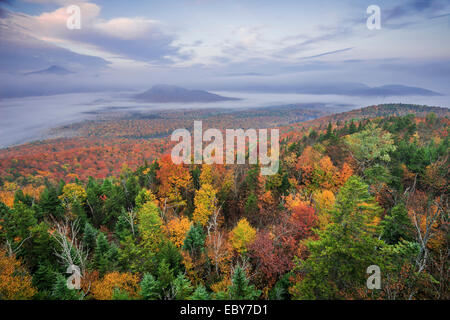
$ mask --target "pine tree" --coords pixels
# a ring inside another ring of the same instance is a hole
[[[98,231],[93,227],[90,223],[86,222],[84,228],[83,243],[87,245],[90,250],[93,250],[96,246],[96,240]]]
[[[311,240],[306,243],[310,253],[309,257],[305,260],[300,262],[299,269],[304,274],[304,278],[294,288],[294,298],[303,299],[338,299],[347,290],[355,290],[364,283],[366,276],[366,268],[371,265],[377,265],[381,267],[388,261],[384,261],[379,251],[384,245],[383,240],[378,240],[374,223],[374,219],[381,209],[368,191],[368,186],[362,182],[359,177],[352,176],[341,189],[336,199],[335,208],[332,212],[332,221],[324,231],[319,231],[319,240]]]
[[[33,275],[32,283],[38,290],[38,294],[40,297],[45,299],[50,293],[56,280],[56,271],[50,265],[44,264],[39,263],[38,267],[36,271]]]
[[[357,132],[357,128],[353,120],[352,119],[349,127],[349,134],[353,134]]]
[[[413,229],[412,231],[413,226],[408,216],[407,211],[404,204],[399,204],[391,209],[391,215],[386,215],[381,223],[383,229],[382,234],[382,238],[386,243],[391,244],[397,244],[400,240],[404,240],[409,241],[413,240]]]
[[[206,235],[205,235],[201,226],[192,225],[190,229],[187,234],[185,241],[184,240],[183,250],[190,251],[193,255],[198,254],[204,250],[204,244]]]
[[[94,253],[94,264],[97,270],[99,271],[100,275],[103,275],[107,270],[108,272],[108,263],[107,254],[110,248],[110,246],[106,237],[104,233],[100,232],[97,237],[96,243],[96,247]]]
[[[174,294],[173,298],[177,300],[185,300],[192,294],[193,288],[189,279],[187,279],[184,275],[180,273],[175,279],[172,284]]]
[[[234,271],[232,278],[232,283],[229,289],[229,295],[230,299],[235,300],[255,300],[260,296],[261,292],[254,287],[254,285],[250,285],[249,280],[246,275],[244,270],[239,266],[237,266]]]
[[[76,289],[69,289],[67,286],[67,279],[63,276],[59,274],[56,277],[55,283],[54,284],[52,293],[52,297],[57,300],[80,300],[81,296]]]
[[[205,287],[203,285],[199,285],[194,292],[191,297],[191,300],[210,300],[210,295],[207,291]]]
[[[155,279],[153,275],[149,273],[145,273],[142,280],[140,284],[141,289],[140,291],[140,295],[146,300],[155,300],[159,298],[160,296],[160,285],[159,281]]]

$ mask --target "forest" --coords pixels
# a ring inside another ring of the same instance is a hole
[[[298,107],[285,108],[282,113],[271,109],[227,113],[188,111],[161,114],[147,118],[123,117],[79,124],[62,130],[76,130],[77,136],[45,140],[0,150],[0,300],[278,300],[409,300],[450,299],[449,166],[449,109],[414,105],[388,104],[328,115]],[[217,128],[263,126],[280,129],[280,166],[276,175],[262,176],[259,165],[176,165],[171,161],[169,135],[174,128],[187,127],[194,118],[203,119],[208,126]],[[380,268],[381,286],[378,290],[367,287],[367,268],[374,265]],[[77,266],[81,275],[79,288],[67,286],[70,266]]]

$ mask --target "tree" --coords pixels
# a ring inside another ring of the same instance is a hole
[[[243,253],[247,252],[247,247],[255,240],[256,236],[256,231],[249,223],[246,218],[242,218],[238,223],[231,233],[231,241],[232,245],[238,253]]]
[[[26,270],[18,260],[13,256],[8,256],[6,250],[0,249],[0,300],[26,300],[30,299],[35,295],[37,291],[32,285],[32,279]]]
[[[206,237],[201,226],[193,225],[192,225],[189,230],[183,244],[183,250],[190,251],[191,254],[195,256],[202,252],[204,249],[205,237]]]
[[[146,300],[155,300],[159,298],[161,296],[159,295],[160,289],[160,284],[151,273],[145,273],[141,282],[140,285],[141,290],[140,291],[140,295]]]
[[[48,217],[48,216],[52,215],[57,218],[61,218],[64,213],[64,210],[58,197],[57,190],[51,185],[44,189],[44,191],[40,197],[39,203],[39,207],[44,217]]]
[[[193,221],[198,224],[202,226],[206,225],[210,216],[216,209],[217,200],[216,197],[216,192],[213,187],[209,184],[203,184],[196,194],[194,200],[195,205],[195,209],[193,215]]]
[[[53,299],[60,300],[80,300],[84,297],[77,290],[73,290],[68,288],[67,285],[67,279],[62,275],[57,273],[51,295]]]
[[[163,156],[159,162],[160,167],[157,173],[157,178],[160,182],[160,184],[158,192],[161,198],[161,202],[164,204],[163,215],[169,208],[176,211],[186,205],[186,192],[187,192],[192,180],[189,170],[185,166],[174,164],[169,153],[168,155]]]
[[[95,248],[96,244],[97,234],[98,232],[90,223],[86,222],[84,228],[83,241],[89,249],[93,250]]]
[[[149,249],[153,252],[155,252],[163,240],[162,227],[163,223],[159,213],[159,208],[152,202],[146,202],[142,207],[137,213],[137,217],[139,225],[138,226],[139,231],[142,238],[142,244],[145,248]]]
[[[358,289],[365,284],[367,267],[375,264],[381,267],[384,263],[382,258],[378,253],[383,246],[383,242],[376,237],[375,217],[379,214],[380,208],[368,191],[368,186],[357,177],[351,177],[341,189],[336,199],[335,209],[331,211],[332,221],[325,230],[318,232],[319,239],[306,241],[306,245],[310,254],[306,260],[299,260],[299,270],[302,275],[302,280],[295,285],[291,291],[296,299],[336,299],[343,296],[345,292]]]
[[[346,137],[345,141],[353,157],[358,163],[363,173],[368,167],[369,167],[376,163],[385,163],[390,161],[391,159],[389,154],[397,149],[396,147],[390,133],[386,132],[372,124],[371,124],[366,127],[366,129],[360,132],[352,134]]]
[[[99,272],[102,276],[105,272],[114,270],[117,264],[118,256],[118,247],[114,243],[110,244],[109,243],[104,233],[100,232],[97,237],[96,244],[94,255],[94,265]]]
[[[207,291],[205,287],[203,285],[199,285],[195,290],[190,299],[193,300],[210,300],[210,295]]]
[[[58,257],[65,268],[75,265],[79,267],[83,276],[86,267],[86,263],[88,255],[88,250],[81,240],[77,239],[79,232],[79,225],[78,220],[72,221],[66,218],[63,222],[55,222],[55,231],[52,235],[56,241],[58,247],[55,251],[55,255]]]
[[[131,299],[138,298],[139,283],[137,275],[134,275],[130,273],[120,273],[115,271],[108,273],[104,276],[102,280],[95,281],[92,285],[92,294],[94,299],[101,300],[111,300],[113,296],[115,289],[119,289],[122,293],[126,292]]]
[[[335,198],[334,194],[330,190],[324,189],[325,190],[315,192],[313,197],[318,215],[319,225],[322,229],[326,227],[330,220],[329,212],[333,207],[335,202]]]
[[[193,288],[190,282],[186,277],[186,276],[180,273],[178,275],[173,282],[172,287],[173,295],[173,299],[178,300],[186,300],[192,294],[193,290]]]
[[[254,287],[254,285],[251,285],[249,280],[246,275],[244,270],[238,265],[234,270],[232,278],[232,283],[229,289],[229,298],[232,300],[255,300],[260,296],[261,292]]]
[[[59,197],[65,206],[70,209],[74,204],[79,204],[79,205],[83,204],[86,199],[87,195],[85,189],[81,186],[77,184],[73,183],[69,183],[64,186],[62,190],[62,194]]]
[[[168,222],[165,228],[168,235],[169,240],[173,242],[179,249],[183,246],[186,236],[191,227],[191,223],[187,217],[175,217]]]
[[[382,229],[382,238],[386,243],[390,244],[394,244],[398,243],[401,239],[408,241],[413,240],[413,226],[407,212],[406,208],[404,204],[399,204],[391,209],[391,215],[386,215],[381,223]]]

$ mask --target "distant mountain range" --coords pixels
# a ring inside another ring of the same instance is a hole
[[[55,65],[53,65],[48,68],[45,69],[32,72],[25,73],[24,75],[30,75],[37,74],[42,75],[47,74],[62,75],[73,74],[74,72],[68,70],[62,67]]]
[[[198,90],[191,90],[176,86],[166,85],[155,85],[150,89],[140,94],[134,96],[135,99],[144,101],[148,102],[163,103],[184,103],[201,102],[203,103],[224,101],[241,100],[237,98],[226,97],[211,93],[206,91]]]
[[[283,94],[287,93],[325,95],[369,96],[441,96],[440,93],[419,87],[408,86],[396,84],[392,84],[375,87],[371,87],[363,83],[341,82],[326,82],[322,83],[310,83],[288,84],[265,84],[229,85],[222,90],[252,92],[277,93]]]

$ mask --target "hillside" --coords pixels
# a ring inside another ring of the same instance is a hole
[[[144,101],[148,102],[161,103],[184,103],[201,102],[205,103],[212,102],[227,101],[240,100],[236,98],[225,97],[205,91],[199,90],[190,90],[183,88],[175,86],[165,85],[155,85],[150,89],[140,94],[134,96],[135,99]]]
[[[261,176],[259,165],[175,165],[170,157],[171,144],[168,137],[136,136],[136,132],[151,132],[147,121],[160,121],[160,131],[171,116],[186,125],[200,116],[211,126],[225,128],[241,117],[243,123],[251,121],[250,115],[259,113],[247,111],[205,115],[205,111],[183,111],[155,115],[146,119],[107,120],[79,125],[82,136],[37,142],[0,151],[0,263],[3,281],[0,285],[0,293],[12,298],[72,300],[139,299],[444,299],[450,299],[448,199],[450,124],[446,110],[421,106],[387,105],[370,107],[336,115],[327,116],[283,127],[279,170],[273,175]],[[69,290],[66,286],[65,261],[74,261],[83,274],[80,290]],[[366,286],[368,265],[383,269],[383,286],[378,290],[369,290]],[[283,125],[301,108],[286,107]],[[279,122],[270,109],[262,109],[260,117]],[[311,110],[304,110],[307,116],[319,115]],[[72,250],[65,250],[70,242]]]

